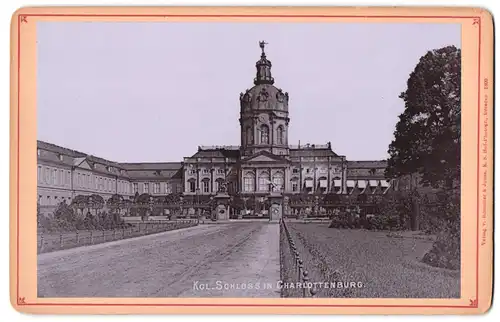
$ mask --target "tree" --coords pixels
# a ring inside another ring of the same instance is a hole
[[[461,51],[452,45],[443,48],[430,51],[422,57],[408,79],[407,90],[399,96],[405,103],[405,110],[399,117],[394,134],[394,139],[390,145],[388,151],[390,156],[386,173],[387,177],[397,178],[406,175],[418,174],[424,186],[442,187],[453,188],[458,182],[460,171],[460,139],[461,91],[460,87],[461,75]]]

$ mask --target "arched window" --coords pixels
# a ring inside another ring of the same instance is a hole
[[[273,186],[272,184],[273,191],[282,191],[283,189],[284,181],[284,177],[283,173],[279,172],[278,172],[276,173],[275,173],[272,179]]]
[[[259,191],[269,191],[270,182],[269,177],[269,173],[264,171],[265,172],[260,173],[259,176],[258,181],[259,179]]]
[[[210,179],[208,178],[204,178],[202,181],[202,188],[203,193],[209,193],[210,191]]]
[[[253,132],[251,127],[247,127],[246,130],[246,144],[248,145],[252,145],[253,143]]]
[[[260,129],[260,136],[261,138],[260,143],[263,144],[269,144],[269,127],[266,125],[262,125]]]
[[[246,172],[243,178],[243,191],[248,192],[253,192],[255,189],[255,174],[252,172]]]
[[[191,192],[194,193],[196,190],[196,180],[192,178],[188,180],[188,183],[187,192]]]
[[[282,126],[279,126],[277,129],[277,144],[284,144],[284,130]]]

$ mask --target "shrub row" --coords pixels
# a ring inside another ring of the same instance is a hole
[[[341,216],[337,216],[333,217],[330,223],[329,228],[345,229],[357,229],[380,230],[392,230],[401,229],[398,216],[390,215],[380,215],[365,217],[345,215]]]
[[[118,213],[110,213],[103,211],[94,215],[89,212],[85,215],[80,215],[75,212],[74,209],[65,203],[60,203],[53,214],[47,216],[41,215],[39,209],[37,218],[39,230],[43,232],[59,232],[81,230],[109,230],[128,227],[131,225],[125,223]]]

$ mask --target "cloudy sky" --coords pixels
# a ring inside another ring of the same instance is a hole
[[[260,52],[258,41],[265,40],[267,57],[273,62],[272,72],[276,86],[290,94],[290,118],[289,143],[308,143],[324,144],[331,140],[333,150],[351,160],[385,159],[397,119],[405,106],[398,95],[406,89],[406,81],[420,58],[427,51],[449,45],[460,47],[461,29],[457,24],[261,23],[94,23],[39,22],[37,32],[38,71],[37,75],[38,139],[119,162],[162,161],[177,161],[196,152],[198,145],[239,145],[239,93],[252,87]]]

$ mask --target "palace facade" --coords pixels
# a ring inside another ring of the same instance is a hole
[[[130,198],[137,194],[147,193],[156,196],[180,193],[187,195],[215,195],[224,183],[229,194],[245,196],[267,196],[271,191],[287,194],[297,194],[301,193],[318,194],[334,193],[341,194],[361,193],[365,194],[386,193],[392,183],[383,177],[387,161],[351,161],[333,151],[331,143],[319,144],[290,145],[288,139],[290,129],[289,94],[276,86],[271,71],[272,65],[265,55],[264,42],[260,42],[261,56],[256,65],[256,74],[253,87],[240,94],[240,146],[200,146],[194,154],[179,162],[151,163],[123,163],[106,160],[98,157],[38,140],[38,201],[43,212],[51,211],[59,202],[65,201],[69,203],[77,195],[99,194],[106,200],[115,193]]]

